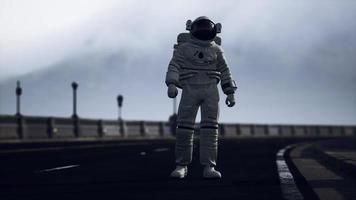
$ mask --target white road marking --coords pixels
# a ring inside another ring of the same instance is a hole
[[[275,157],[277,157],[276,162],[279,176],[281,188],[283,196],[286,200],[303,200],[304,198],[302,194],[300,192],[295,183],[293,176],[288,167],[284,158],[284,155],[286,151],[287,150],[293,147],[294,147],[294,145],[290,145],[280,150],[279,150]]]
[[[168,151],[171,149],[167,148],[159,148],[152,150],[155,152],[161,152]]]
[[[49,172],[59,170],[67,169],[81,166],[79,165],[67,165],[69,166],[64,166],[53,168],[41,170],[35,171],[38,173],[45,172]]]
[[[142,156],[145,156],[146,154],[146,152],[140,152],[141,157]]]

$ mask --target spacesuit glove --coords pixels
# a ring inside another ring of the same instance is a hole
[[[168,88],[168,92],[166,93],[168,93],[168,97],[173,98],[175,98],[177,96],[178,92],[178,91],[177,87],[173,84],[169,84]]]
[[[235,99],[234,94],[228,94],[225,102],[228,107],[233,107],[235,104]]]

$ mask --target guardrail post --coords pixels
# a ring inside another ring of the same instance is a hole
[[[249,125],[249,129],[250,129],[251,136],[254,136],[255,134],[255,130],[254,125]]]
[[[320,128],[320,126],[316,126],[315,128],[317,132],[319,135],[320,136],[322,136],[321,126]],[[323,136],[323,137],[324,137],[325,136]]]
[[[235,127],[236,131],[236,135],[241,135],[240,125],[236,125]]]
[[[219,134],[223,136],[226,134],[225,125],[226,124],[219,124],[218,126],[219,130]]]
[[[332,127],[330,126],[328,126],[326,127],[327,131],[327,136],[332,136],[333,135],[332,131]]]
[[[264,131],[264,135],[269,136],[270,135],[268,125],[264,125],[263,127]]]
[[[53,138],[55,130],[54,121],[55,120],[51,117],[50,116],[47,120],[47,133],[49,138]]]
[[[320,126],[315,126],[315,130],[317,135],[320,136],[321,136],[321,132],[320,128],[321,130]]]
[[[320,135],[321,135],[317,126],[311,126],[310,128],[310,132],[314,133],[315,137],[320,137]]]
[[[104,137],[105,133],[103,120],[99,119],[101,120],[98,120],[98,133],[99,137]]]
[[[75,137],[79,137],[80,135],[80,121],[79,117],[75,117],[71,118],[73,119],[73,130]]]
[[[174,136],[176,135],[177,121],[177,114],[174,114],[170,116],[169,119],[169,123],[171,135]]]
[[[159,122],[159,134],[162,138],[164,135],[164,122]]]
[[[339,128],[341,129],[341,136],[345,136],[346,135],[344,127],[340,126]]]
[[[292,125],[291,127],[292,131],[292,135],[295,136],[297,135],[297,131],[296,126]]]
[[[145,137],[147,133],[146,126],[146,125],[144,121],[141,121],[140,124],[140,135],[143,137]]]
[[[126,137],[127,135],[127,131],[126,122],[124,120],[120,119],[119,120],[118,124],[119,126],[119,133],[121,136],[122,137]]]
[[[25,120],[23,116],[21,115],[16,115],[17,119],[17,133],[19,138],[22,139],[24,138],[25,130]]]
[[[292,137],[293,135],[293,138],[296,134],[294,127],[295,126],[289,126],[290,132]]]
[[[308,136],[307,130],[305,126],[300,126],[300,127],[302,131],[304,136]]]
[[[277,134],[278,136],[282,136],[283,135],[282,130],[282,126],[278,125],[276,126],[277,128]]]

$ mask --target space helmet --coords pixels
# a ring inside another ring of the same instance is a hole
[[[209,18],[205,16],[200,16],[202,17],[199,17],[192,22],[191,20],[188,20],[186,25],[187,25],[186,29],[189,30],[191,35],[195,38],[199,40],[205,41],[209,41],[214,39],[216,37],[217,33],[220,33],[221,29],[221,25],[220,23],[216,24],[209,19]]]

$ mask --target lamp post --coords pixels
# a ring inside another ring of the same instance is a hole
[[[71,85],[73,90],[73,112],[72,116],[73,122],[74,129],[73,127],[74,135],[77,137],[81,136],[80,135],[80,124],[77,112],[77,93],[78,83],[73,81]]]
[[[122,137],[126,137],[126,125],[125,123],[122,119],[122,111],[123,101],[123,97],[122,95],[118,95],[117,97],[118,109],[118,119],[119,129],[119,133]]]
[[[16,94],[16,114],[17,116],[21,116],[21,100],[22,90],[21,86],[20,81],[17,81]]]
[[[118,118],[121,122],[122,118],[122,111],[123,97],[122,95],[118,95],[117,97],[118,109]]]
[[[175,98],[177,97],[173,98],[173,114],[174,116],[177,112],[177,98]]]
[[[24,135],[25,130],[24,127],[24,119],[21,113],[21,100],[22,90],[21,86],[20,81],[17,81],[16,92],[16,108],[17,126],[17,131],[16,131],[19,137],[20,138],[22,139]]]
[[[176,96],[173,100],[173,113],[169,118],[170,130],[173,136],[174,135],[176,134],[177,120],[177,99]]]
[[[71,87],[72,85],[73,93],[73,113],[72,118],[78,118],[77,111],[77,93],[78,83],[74,82],[72,82]]]

